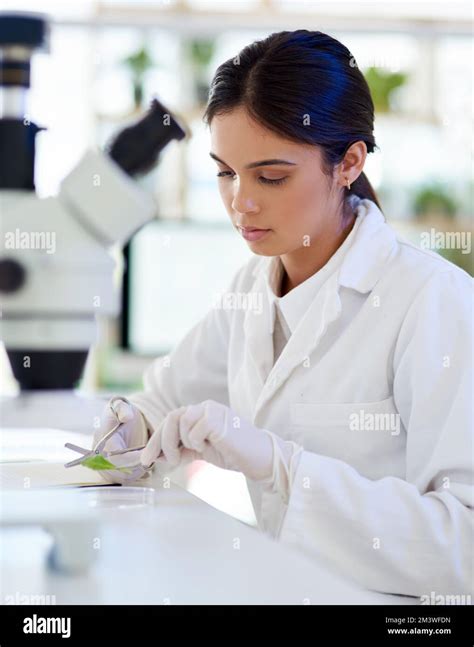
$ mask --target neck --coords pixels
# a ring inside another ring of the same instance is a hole
[[[353,214],[351,218],[342,230],[331,235],[318,239],[317,246],[301,247],[286,254],[281,255],[280,258],[285,270],[282,280],[281,287],[281,296],[283,296],[296,287],[305,281],[317,272],[324,266],[339,248],[352,230],[356,218]]]

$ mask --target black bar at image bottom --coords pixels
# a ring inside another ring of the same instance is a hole
[[[60,641],[64,644],[86,644],[90,641],[136,641],[138,632],[140,639],[199,640],[226,642],[230,640],[287,640],[292,644],[303,639],[332,641],[372,641],[396,644],[415,642],[450,645],[457,644],[473,645],[472,606],[414,606],[410,605],[350,606],[280,605],[238,606],[156,605],[104,606],[75,606],[53,605],[29,606],[4,604],[0,609],[0,647],[41,642],[50,645]]]

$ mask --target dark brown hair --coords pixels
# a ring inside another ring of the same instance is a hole
[[[337,40],[319,31],[298,30],[278,32],[247,46],[234,58],[228,60],[219,66],[212,81],[204,121],[209,125],[215,115],[225,113],[244,105],[251,117],[268,129],[292,141],[316,145],[321,148],[325,173],[329,175],[336,164],[340,163],[351,144],[358,141],[364,141],[370,154],[376,147],[373,131],[374,107],[368,85],[349,50]],[[377,195],[363,171],[348,191],[345,187],[346,197],[353,194],[370,199],[381,209]]]

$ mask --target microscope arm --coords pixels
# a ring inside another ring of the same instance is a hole
[[[100,243],[107,247],[116,244],[123,246],[135,232],[154,217],[156,208],[154,200],[139,187],[137,183],[103,152],[88,151],[60,185],[59,198],[65,205],[70,214]]]

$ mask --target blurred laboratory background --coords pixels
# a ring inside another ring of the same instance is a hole
[[[184,142],[172,142],[164,151],[157,167],[142,183],[156,198],[159,216],[140,230],[126,248],[126,268],[121,317],[99,321],[101,335],[91,351],[78,389],[125,393],[141,388],[143,370],[157,356],[166,355],[211,306],[214,295],[225,288],[235,271],[251,256],[246,244],[230,225],[217,190],[215,163],[209,158],[209,134],[202,118],[211,79],[219,63],[236,55],[243,46],[276,31],[303,28],[324,31],[347,45],[369,82],[376,110],[375,135],[379,149],[368,157],[366,172],[378,194],[388,221],[416,244],[421,244],[421,234],[428,231],[471,232],[473,204],[472,154],[473,85],[472,3],[466,2],[399,1],[395,2],[268,0],[46,0],[2,0],[1,9],[44,11],[51,19],[50,52],[39,52],[33,59],[28,113],[37,124],[47,128],[37,136],[36,187],[39,197],[55,195],[62,179],[72,168],[88,146],[104,146],[113,133],[140,117],[155,96],[188,124],[192,136]],[[458,249],[435,249],[472,274],[472,250]],[[2,361],[1,394],[13,394],[17,388],[6,361]],[[246,519],[247,509],[236,498],[234,513]]]

